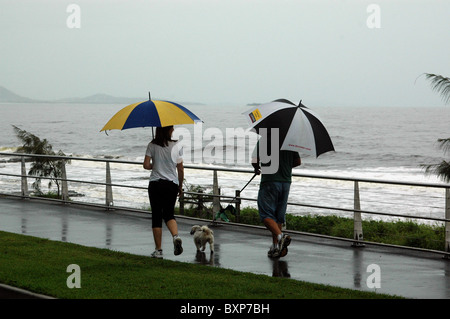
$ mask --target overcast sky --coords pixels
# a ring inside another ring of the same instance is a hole
[[[450,0],[212,0],[129,0],[125,1],[95,0],[0,0],[0,84],[20,95],[38,99],[55,99],[69,97],[83,97],[98,93],[124,97],[146,97],[149,90],[155,98],[179,101],[192,101],[214,104],[266,102],[279,98],[287,98],[297,103],[301,98],[309,106],[444,106],[441,96],[432,90],[422,73],[434,73],[450,76]]]

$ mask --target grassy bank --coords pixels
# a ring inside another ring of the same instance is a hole
[[[400,221],[390,222],[374,220],[366,221],[362,220],[364,240],[368,241],[405,246],[445,251],[445,227],[442,225],[435,225],[419,224],[412,221]],[[287,229],[292,230],[348,238],[353,238],[353,219],[349,218],[338,217],[333,215],[325,216],[312,215],[298,216],[287,214],[286,219]],[[256,225],[263,225],[260,221],[257,209],[251,208],[243,208],[240,214],[240,222],[245,224]],[[195,209],[186,209],[185,215],[211,219],[211,215],[204,211],[199,211]],[[234,216],[229,215],[230,220],[234,222]]]
[[[308,283],[282,278],[277,278],[234,271],[208,266],[161,260],[103,249],[92,248],[68,243],[58,242],[22,235],[0,232],[0,282],[59,298],[95,299],[114,298],[183,299],[282,299],[313,298],[320,299],[343,298],[347,299],[390,298],[390,296],[379,294]],[[67,271],[67,267],[73,263],[80,267],[80,288],[68,289],[67,280],[72,273]]]

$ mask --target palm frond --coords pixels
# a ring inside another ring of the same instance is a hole
[[[436,91],[442,95],[443,102],[447,104],[450,100],[450,78],[435,74],[426,73],[426,78],[431,81],[431,83],[432,89]]]
[[[424,165],[425,171],[425,173],[430,175],[433,174],[437,175],[439,178],[445,182],[449,183],[450,181],[450,162],[448,162],[444,160],[440,164]]]
[[[445,138],[447,139],[439,139],[437,140],[439,144],[439,148],[443,150],[444,152],[445,153],[450,152],[450,138]]]

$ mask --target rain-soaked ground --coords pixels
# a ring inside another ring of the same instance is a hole
[[[208,246],[203,254],[197,252],[190,232],[192,225],[200,223],[196,220],[177,218],[180,235],[183,241],[184,253],[178,256],[173,256],[173,247],[169,231],[163,226],[163,242],[164,258],[177,261],[202,264],[271,276],[281,276],[310,282],[366,291],[373,291],[412,298],[424,298],[443,299],[450,298],[450,261],[442,258],[442,255],[368,245],[362,248],[355,248],[348,242],[325,239],[292,233],[292,240],[287,257],[277,259],[271,259],[266,256],[272,238],[265,229],[244,227],[227,224],[212,227],[215,238],[215,252],[211,255]],[[0,197],[0,230],[55,240],[149,256],[154,248],[151,227],[151,214],[116,210],[110,211],[73,204],[65,204]]]

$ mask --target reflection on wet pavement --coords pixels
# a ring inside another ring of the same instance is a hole
[[[399,249],[387,248],[367,245],[363,248],[352,248],[350,243],[323,239],[291,233],[292,242],[287,256],[277,259],[267,258],[267,250],[271,242],[271,237],[266,229],[234,226],[230,224],[214,226],[215,248],[215,253],[197,251],[190,232],[191,226],[200,222],[196,220],[178,218],[179,234],[183,241],[184,253],[174,257],[172,239],[167,229],[163,227],[163,242],[164,258],[172,260],[224,268],[277,277],[281,277],[354,289],[384,293],[416,298],[450,298],[450,262],[443,259],[441,255],[412,252]],[[0,198],[0,230],[89,246],[116,250],[140,255],[149,256],[154,249],[151,225],[151,214],[120,211],[108,211],[98,208],[88,208],[84,206],[15,199]],[[369,280],[373,274],[371,269],[379,269],[380,288],[371,287]]]

